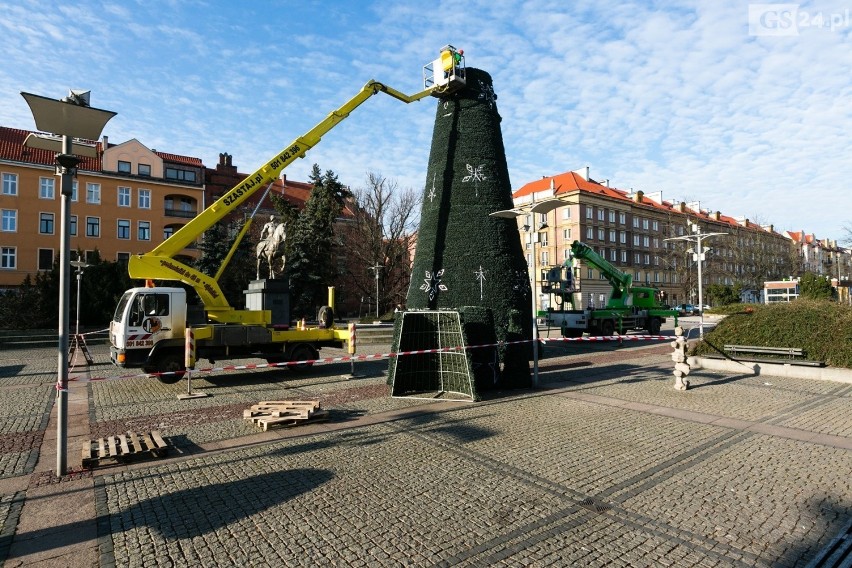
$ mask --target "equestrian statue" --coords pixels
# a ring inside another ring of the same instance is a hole
[[[286,225],[283,223],[276,223],[274,215],[270,215],[270,220],[262,229],[256,251],[257,257],[257,279],[261,279],[261,263],[265,260],[269,269],[269,279],[275,279],[276,271],[274,267],[274,261],[279,258],[281,259],[281,266],[277,273],[283,273],[286,259],[284,252],[284,246],[286,239]]]

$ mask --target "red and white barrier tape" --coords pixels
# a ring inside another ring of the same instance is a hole
[[[353,355],[307,360],[214,367],[193,370],[192,374],[226,371],[236,371],[321,364],[388,359],[392,357],[442,353],[462,352],[466,350],[491,347],[501,347],[534,342],[532,340],[520,340],[468,346],[462,346],[362,355]],[[538,338],[540,343],[554,342],[598,342],[619,341],[670,341],[673,337],[658,335],[615,335],[611,336],[595,336],[575,338]],[[85,382],[90,381],[114,380],[154,376],[165,376],[186,373],[180,372],[146,373],[142,374],[138,373],[111,377],[69,377],[69,381]]]

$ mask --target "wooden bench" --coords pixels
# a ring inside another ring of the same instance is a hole
[[[724,349],[727,354],[734,356],[746,356],[736,358],[741,359],[746,359],[751,361],[783,364],[813,366],[824,366],[824,362],[804,359],[805,353],[802,348],[758,346],[742,345],[725,345]],[[773,356],[777,358],[769,358]]]

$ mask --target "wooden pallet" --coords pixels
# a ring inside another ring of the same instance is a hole
[[[162,437],[159,431],[156,430],[139,435],[129,430],[126,434],[113,435],[95,440],[87,440],[82,443],[82,467],[90,467],[96,465],[102,460],[109,459],[120,461],[147,453],[156,457],[161,457],[167,454],[169,446]]]
[[[262,427],[265,432],[270,425],[286,425],[290,426],[307,422],[318,421],[327,417],[327,411],[321,409],[319,400],[310,401],[263,401],[244,410],[243,417]]]

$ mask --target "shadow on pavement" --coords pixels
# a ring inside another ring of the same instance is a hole
[[[286,502],[304,493],[309,492],[333,479],[333,472],[323,469],[299,468],[272,472],[220,483],[208,484],[154,496],[137,502],[112,515],[101,515],[97,518],[98,536],[104,537],[146,525],[169,540],[199,537]],[[89,540],[91,536],[86,529],[91,521],[81,521],[16,535],[14,541],[24,543],[18,550],[30,555]],[[126,479],[116,482],[117,491],[124,491],[121,487],[127,484]],[[108,492],[110,483],[105,483],[103,488]],[[15,557],[12,548],[8,560]]]

